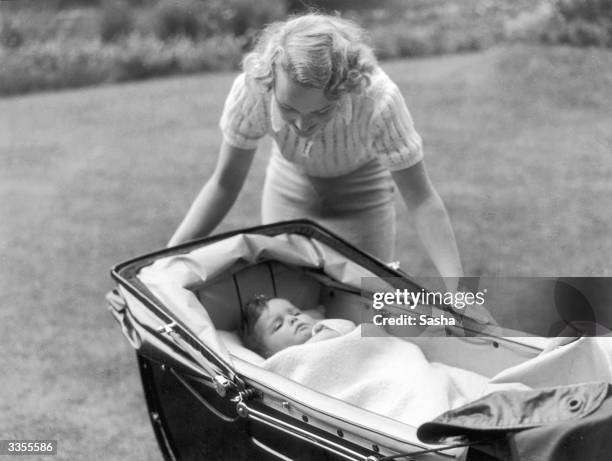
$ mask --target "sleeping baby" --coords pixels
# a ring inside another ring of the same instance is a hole
[[[279,351],[291,346],[320,341],[337,337],[349,333],[357,327],[354,323],[343,319],[334,319],[316,320],[286,299],[282,298],[268,298],[264,295],[256,295],[244,305],[242,332],[242,338],[245,346],[262,356],[267,358]]]
[[[329,319],[317,321],[284,298],[267,298],[259,294],[244,306],[242,335],[245,346],[266,358],[261,367],[319,392],[371,411],[416,427],[450,409],[458,407],[496,390],[521,389],[526,387],[515,383],[491,384],[488,377],[466,369],[458,368],[429,360],[417,344],[391,336],[369,337],[362,336],[362,331],[351,322],[343,319]],[[461,339],[444,338],[455,343]]]

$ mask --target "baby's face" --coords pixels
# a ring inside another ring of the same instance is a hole
[[[312,331],[315,321],[287,300],[279,298],[273,298],[268,301],[268,308],[264,310],[254,326],[254,332],[260,338],[264,349],[271,355],[289,346],[302,344],[312,337]]]

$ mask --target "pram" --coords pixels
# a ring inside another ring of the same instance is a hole
[[[402,338],[417,343],[428,360],[458,367],[488,377],[507,374],[506,379],[524,377],[527,384],[537,389],[542,388],[540,368],[553,367],[562,379],[551,378],[550,386],[562,386],[551,393],[499,394],[517,409],[521,394],[533,402],[570,395],[571,405],[580,406],[568,414],[546,415],[549,422],[505,424],[487,430],[487,419],[469,420],[477,408],[500,409],[487,398],[445,414],[421,427],[412,426],[312,389],[262,368],[260,357],[243,347],[235,332],[239,328],[243,303],[256,294],[287,298],[305,309],[325,306],[325,317],[345,318],[359,324],[372,317],[372,302],[363,293],[362,280],[383,280],[389,289],[424,290],[406,274],[374,259],[313,222],[301,220],[256,227],[220,235],[152,253],[117,265],[111,272],[119,287],[107,297],[112,312],[137,354],[147,406],[158,442],[165,459],[314,459],[378,460],[389,459],[439,460],[466,459],[473,460],[534,459],[533,453],[546,454],[539,459],[591,459],[587,458],[555,458],[559,453],[599,443],[598,459],[609,459],[611,443],[602,431],[612,430],[612,401],[608,387],[612,373],[612,349],[601,349],[601,345],[573,348],[568,361],[558,357],[529,366],[550,342],[544,338],[517,337],[496,328],[495,335],[483,333],[482,323],[465,315],[457,327],[444,327],[443,337]],[[576,369],[576,358],[593,353],[594,346],[604,362]],[[543,439],[559,442],[542,451],[536,445]],[[596,430],[597,435],[585,437],[584,425]],[[563,371],[563,363],[579,374]]]

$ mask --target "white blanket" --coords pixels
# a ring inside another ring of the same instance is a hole
[[[293,346],[279,352],[264,362],[263,367],[330,396],[346,401],[360,407],[416,427],[446,411],[483,396],[495,390],[513,388],[526,388],[522,385],[510,384],[490,385],[486,377],[472,372],[438,363],[430,363],[425,357],[419,347],[410,342],[389,336],[383,337],[362,337],[360,327],[352,332],[340,337],[315,343]]]

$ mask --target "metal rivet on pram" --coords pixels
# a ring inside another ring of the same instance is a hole
[[[176,327],[176,323],[175,322],[171,322],[171,323],[158,327],[157,331],[160,333],[164,333],[168,334],[169,333],[174,332],[174,328]]]
[[[223,397],[227,394],[227,390],[231,387],[231,383],[228,379],[223,376],[219,375],[216,375],[213,379],[214,386],[215,390],[219,396]]]
[[[236,406],[236,410],[238,415],[243,418],[247,418],[249,415],[249,409],[245,403],[243,402],[239,402]]]
[[[387,263],[387,266],[392,269],[395,270],[399,270],[400,268],[400,261],[394,261]]]
[[[571,412],[572,411],[578,411],[580,407],[580,401],[576,399],[571,399],[568,403]]]

